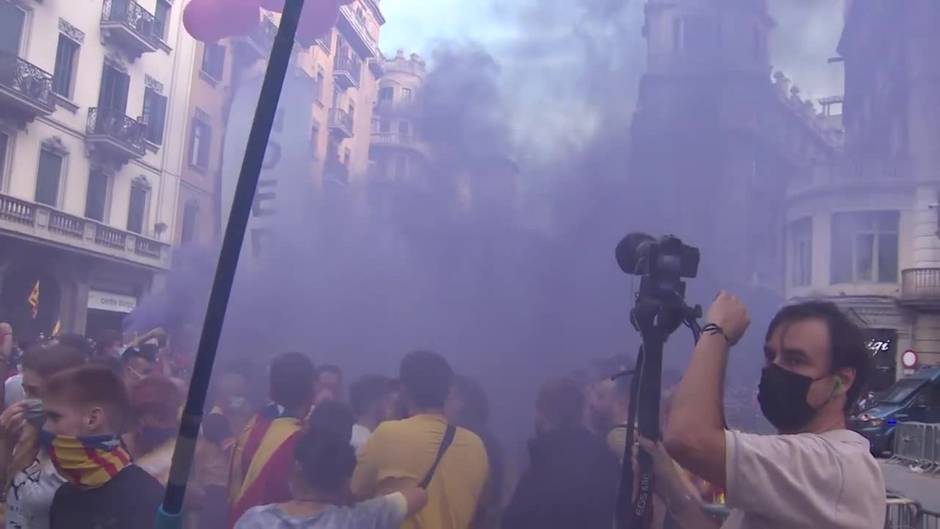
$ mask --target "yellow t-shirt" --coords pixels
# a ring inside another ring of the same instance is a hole
[[[383,422],[373,433],[364,447],[352,479],[352,492],[359,498],[379,497],[408,487],[416,486],[424,477],[434,461],[447,426],[445,418],[434,415],[419,415],[405,420]],[[489,472],[486,452],[482,441],[474,433],[459,427],[454,439],[441,461],[428,488],[429,501],[426,507],[402,524],[402,529],[468,529],[473,519]]]

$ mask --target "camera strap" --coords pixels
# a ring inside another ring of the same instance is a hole
[[[456,425],[448,424],[439,447],[435,458],[429,470],[419,484],[418,487],[422,489],[427,489],[433,478],[439,464],[444,455],[454,440],[456,432]]]

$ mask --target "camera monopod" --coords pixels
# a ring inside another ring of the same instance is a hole
[[[644,529],[650,527],[652,521],[653,465],[651,456],[641,450],[637,455],[636,477],[634,472],[633,451],[637,434],[653,441],[660,440],[660,409],[663,348],[667,338],[683,323],[692,330],[694,341],[698,340],[700,330],[697,320],[701,315],[701,307],[689,307],[685,302],[685,285],[681,278],[694,278],[697,274],[700,253],[696,248],[684,245],[678,238],[668,236],[658,240],[646,234],[633,233],[627,236],[618,244],[616,252],[617,262],[625,273],[641,276],[641,285],[630,314],[632,326],[640,333],[642,340],[631,382],[629,406],[621,478],[616,501],[615,524],[616,529]]]

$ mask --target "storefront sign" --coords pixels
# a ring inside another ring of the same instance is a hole
[[[130,313],[136,308],[137,300],[135,297],[126,295],[94,290],[89,290],[87,307],[90,309],[124,313]]]

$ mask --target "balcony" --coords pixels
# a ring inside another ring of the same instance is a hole
[[[55,108],[52,87],[52,75],[29,62],[12,54],[0,52],[0,108],[7,109],[9,114],[13,114],[27,121],[37,117],[51,114]]]
[[[245,37],[235,41],[235,46],[236,52],[248,62],[253,62],[259,60],[267,59],[273,46],[274,41],[278,28],[270,18],[264,16],[259,24],[250,34]]]
[[[375,58],[380,57],[378,45],[375,37],[368,32],[366,18],[358,16],[354,8],[349,5],[342,5],[340,8],[340,14],[337,24],[337,28],[346,38],[362,57],[369,58]]]
[[[0,231],[7,232],[25,238],[35,238],[55,244],[123,260],[158,269],[168,269],[170,262],[170,248],[167,244],[107,226],[98,222],[64,213],[47,205],[35,203],[0,194]]]
[[[373,132],[371,136],[371,145],[377,147],[404,149],[411,150],[419,154],[424,155],[427,153],[426,146],[413,135],[407,135],[396,132]]]
[[[940,309],[940,267],[936,268],[923,268],[907,269],[902,271],[901,297],[899,301],[902,305],[923,309]]]
[[[145,53],[157,51],[159,44],[159,39],[155,32],[154,16],[133,0],[104,0],[100,27],[104,40],[125,52],[132,61]]]
[[[88,119],[86,133],[86,141],[91,151],[125,162],[132,158],[139,158],[143,156],[145,151],[145,127],[142,122],[129,117],[120,112],[101,108],[91,107],[88,112]]]
[[[344,110],[337,108],[330,109],[329,120],[329,125],[331,132],[344,139],[352,137],[353,133],[353,120],[351,115]]]
[[[335,81],[340,88],[345,89],[352,87],[358,87],[361,79],[362,61],[354,57],[337,56],[334,66],[333,75]]]

